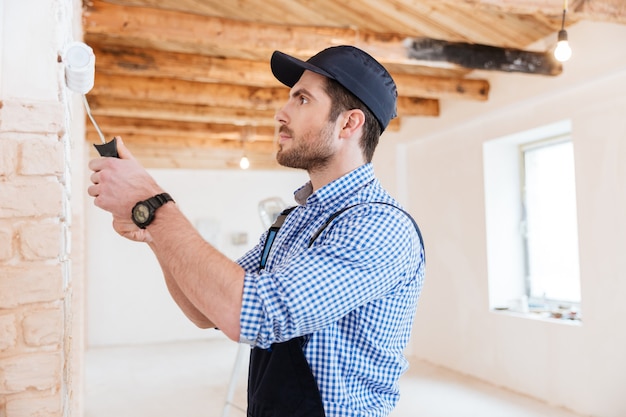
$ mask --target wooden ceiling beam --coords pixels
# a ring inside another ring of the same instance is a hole
[[[103,74],[99,74],[90,95],[96,96],[109,96],[146,101],[154,101],[216,107],[224,107],[263,110],[276,110],[288,100],[288,89],[283,87],[267,88],[227,84],[202,83],[176,79],[169,79],[153,77],[133,77]]]
[[[439,116],[440,112],[439,100],[433,99],[415,97],[401,96],[397,100],[397,114],[399,117],[410,116],[428,116],[435,117]]]
[[[567,18],[569,23],[576,22],[580,20],[589,20],[624,24],[626,21],[626,3],[622,0],[570,0],[568,5]],[[464,3],[471,5],[477,8],[496,10],[505,13],[513,13],[525,15],[533,15],[539,13],[548,16],[558,16],[562,15],[563,9],[563,3],[556,1],[534,0],[464,0]],[[454,5],[458,3],[458,0],[441,0],[442,2]]]
[[[211,56],[132,47],[124,47],[117,45],[101,45],[93,48],[96,59],[96,68],[99,73],[105,73],[115,75],[124,75],[154,77],[177,78],[200,82],[234,84],[264,87],[277,87],[283,85],[271,74],[269,60],[258,61],[234,58],[215,57]]]
[[[275,126],[274,110],[266,110],[211,106],[198,104],[176,103],[164,101],[155,101],[141,100],[130,98],[98,95],[90,96],[89,101],[92,113],[95,117],[106,116],[129,117],[136,118],[208,123],[259,126]]]
[[[296,28],[285,25],[274,25],[243,21],[144,7],[126,7],[97,0],[87,3],[83,14],[85,37],[87,44],[92,39],[98,43],[106,43],[127,46],[142,47],[190,53],[247,59],[259,59],[267,62],[278,44],[285,52],[308,57],[333,44],[353,44],[359,37],[357,30],[344,28],[303,26]],[[381,42],[387,44],[395,44],[400,54],[396,57],[402,59],[401,38],[369,34],[371,43]]]
[[[88,97],[95,97],[106,96],[131,100],[154,101],[164,103],[177,103],[215,107],[224,107],[256,110],[275,111],[284,105],[288,99],[289,90],[285,87],[265,88],[236,85],[200,83],[182,80],[166,79],[151,77],[131,77],[103,74],[99,74],[99,77]],[[439,112],[438,100],[415,97],[400,96],[398,100],[398,116],[437,116]]]
[[[154,149],[166,147],[181,147],[187,149],[205,149],[228,150],[242,150],[244,147],[241,140],[221,139],[215,138],[214,135],[209,135],[205,138],[197,137],[182,137],[176,132],[168,131],[156,133],[142,129],[136,129],[130,130],[123,128],[117,130],[115,136],[121,136],[125,144],[131,144],[135,147],[143,147],[147,149],[154,148]],[[275,153],[276,147],[274,142],[260,141],[246,142],[245,149],[259,153]],[[86,140],[91,143],[95,144],[102,143],[95,129],[90,126],[87,130]]]
[[[399,95],[403,96],[412,97],[446,99],[453,99],[483,101],[488,99],[490,88],[489,81],[481,79],[459,78],[428,76],[420,76],[395,73],[391,73],[392,77],[396,83]]]
[[[274,126],[239,126],[228,124],[202,123],[152,119],[146,119],[126,117],[99,117],[98,123],[105,136],[112,136],[134,134],[152,138],[150,142],[157,143],[166,141],[170,138],[175,138],[182,144],[197,146],[240,146],[243,139],[247,143],[263,146],[274,143],[275,131]],[[88,125],[88,129],[92,129],[92,125]]]
[[[284,87],[271,73],[269,62],[262,62],[230,58],[229,59],[134,48],[122,48],[118,46],[95,48],[98,73],[117,75],[175,78],[198,82],[217,83],[263,87]],[[488,99],[489,84],[486,80],[451,77],[430,76],[400,73],[392,73],[400,95],[427,98],[442,98],[476,100],[483,101]]]

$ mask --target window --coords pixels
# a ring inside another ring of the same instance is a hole
[[[570,121],[565,121],[486,142],[483,147],[487,244],[487,257],[490,306],[492,310],[515,312],[538,318],[562,318],[579,320],[581,296],[578,255],[578,237],[575,186],[574,156]]]
[[[525,253],[526,293],[531,304],[537,306],[548,303],[580,303],[580,290],[575,183],[573,145],[568,136],[552,140],[522,145],[521,150],[523,161],[523,213],[522,226]]]

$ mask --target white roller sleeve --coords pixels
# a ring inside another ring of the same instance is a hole
[[[92,49],[87,45],[81,42],[71,42],[65,49],[63,60],[65,67],[65,79],[68,88],[76,93],[85,94],[93,88],[95,75],[95,56]]]

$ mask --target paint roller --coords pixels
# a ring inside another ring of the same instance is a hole
[[[87,100],[85,95],[94,87],[95,71],[95,56],[92,49],[87,45],[81,42],[71,42],[65,49],[63,55],[63,62],[65,66],[65,79],[67,87],[72,91],[81,94],[83,103],[88,116],[95,128],[103,144],[94,144],[94,146],[101,156],[110,157],[119,157],[117,152],[116,139],[106,142],[104,135],[93,117]]]

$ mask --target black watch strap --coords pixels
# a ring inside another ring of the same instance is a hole
[[[174,202],[173,198],[167,193],[162,193],[154,196],[144,201],[148,204],[155,210],[170,201]]]

